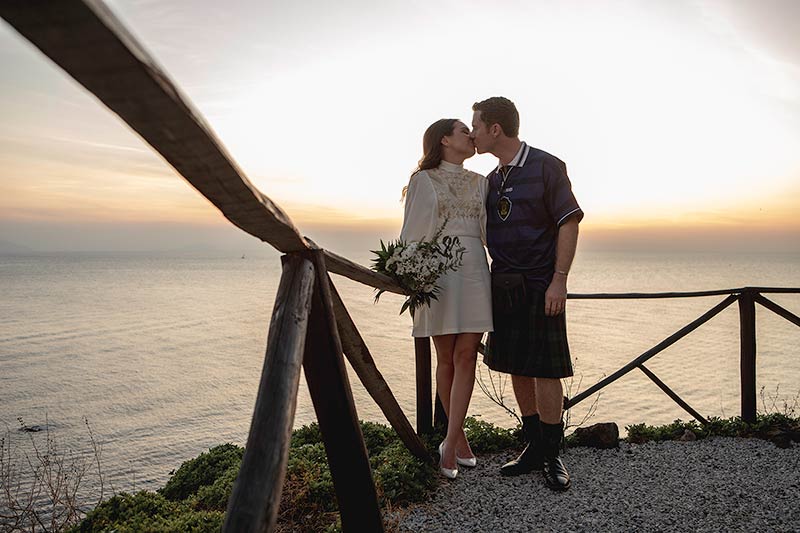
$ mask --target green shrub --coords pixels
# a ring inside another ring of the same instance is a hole
[[[519,446],[520,442],[515,429],[505,429],[484,421],[478,420],[472,417],[467,417],[465,421],[465,433],[474,453],[478,454],[487,453],[492,453]]]
[[[635,424],[626,427],[628,434],[627,441],[633,443],[642,443],[650,441],[658,441],[673,440],[679,438],[687,429],[692,431],[699,440],[710,436],[725,437],[752,437],[769,438],[772,431],[791,428],[798,424],[798,420],[781,413],[772,413],[770,414],[758,414],[755,422],[751,424],[744,422],[739,416],[726,419],[711,417],[707,419],[707,424],[703,425],[694,420],[688,421],[676,420],[670,424],[659,426],[651,426],[644,424]]]
[[[175,501],[182,500],[197,492],[200,487],[214,484],[217,479],[225,475],[229,469],[238,469],[242,460],[244,449],[229,443],[211,448],[206,452],[195,458],[183,463],[168,481],[164,487],[158,491],[167,499]]]
[[[145,527],[134,527],[129,530],[117,529],[119,533],[150,531],[154,533],[176,533],[180,532],[195,533],[220,533],[224,520],[224,511],[188,511],[181,514],[166,518],[161,524],[161,529],[145,525]]]
[[[119,529],[124,523],[137,524],[154,517],[175,515],[181,507],[180,503],[172,502],[155,492],[141,491],[133,495],[122,493],[113,497],[97,506],[73,531],[83,533],[96,532]]]
[[[378,494],[383,504],[398,504],[423,501],[435,486],[435,471],[432,465],[421,461],[412,455],[400,440],[396,439],[394,443],[385,447],[380,453],[371,457],[371,464]]]
[[[643,423],[626,426],[628,433],[627,441],[633,443],[642,443],[650,441],[656,441],[673,440],[683,435],[686,429],[693,431],[697,435],[700,430],[699,424],[695,421],[684,422],[680,420],[676,420],[670,424],[659,426],[651,426]]]
[[[392,428],[383,424],[365,421],[360,421],[360,426],[366,447],[371,452],[378,453],[387,445],[395,441],[398,437]],[[291,443],[291,448],[299,448],[308,445],[318,444],[323,442],[321,432],[317,423],[312,423],[296,429],[292,432]]]
[[[361,421],[360,424],[366,447],[370,455],[381,453],[385,447],[400,440],[393,428],[383,424]]]
[[[292,448],[299,447],[309,444],[316,444],[322,442],[322,435],[318,423],[314,422],[293,430],[290,445]]]
[[[290,449],[279,512],[279,522],[291,530],[314,531],[323,531],[336,522],[338,518],[336,497],[324,447],[320,441],[314,444],[308,443]]]
[[[109,532],[124,533],[137,533],[145,531],[155,533],[175,533],[182,532],[205,533],[219,533],[224,520],[224,513],[220,511],[195,511],[182,502],[172,502],[153,492],[142,491],[133,495],[122,493],[101,504],[86,517],[72,532],[77,533],[105,533]]]
[[[233,485],[239,473],[239,465],[231,467],[215,480],[213,484],[201,486],[197,492],[193,499],[193,507],[198,510],[216,511],[225,512],[229,498],[232,492]]]
[[[121,494],[103,503],[88,515],[74,531],[83,532],[114,532],[122,533],[144,531],[159,533],[188,531],[205,533],[220,530],[229,498],[241,464],[243,449],[230,443],[212,448],[195,458],[183,463],[162,489],[156,492],[140,492],[134,495]],[[333,532],[341,531],[336,495],[318,425],[314,422],[293,431],[278,518],[278,530],[322,531]],[[361,429],[367,449],[379,499],[383,506],[424,501],[435,487],[438,479],[434,465],[418,460],[411,454],[391,427],[369,422],[361,422]],[[518,445],[515,431],[498,428],[489,423],[468,418],[464,427],[475,453],[489,453]],[[443,435],[422,438],[430,450],[434,451]]]

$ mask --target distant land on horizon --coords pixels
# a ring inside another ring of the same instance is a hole
[[[196,255],[264,257],[276,256],[281,253],[270,245],[231,226],[205,227],[174,226],[157,228],[131,225],[117,226],[104,225],[101,232],[94,233],[85,227],[65,227],[60,231],[33,232],[29,235],[22,234],[20,239],[9,239],[7,235],[0,235],[0,255],[106,253],[173,255]],[[592,228],[583,229],[579,241],[579,252],[662,253],[721,253],[744,254],[757,253],[782,254],[800,254],[800,237],[792,231],[750,232],[740,230],[723,232],[689,228],[673,232],[643,227],[623,230],[599,230]],[[383,227],[363,228],[309,227],[302,233],[324,248],[353,259],[379,247],[380,242],[395,239],[399,228]]]
[[[20,254],[27,253],[33,253],[36,251],[29,247],[12,242],[4,240],[0,240],[0,255]]]

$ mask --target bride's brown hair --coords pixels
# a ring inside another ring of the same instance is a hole
[[[419,161],[416,169],[412,172],[412,176],[422,170],[426,170],[438,167],[442,160],[443,154],[443,148],[441,142],[442,138],[452,134],[458,119],[440,119],[429,126],[426,130],[423,136],[423,156]],[[405,197],[407,192],[408,186],[403,188],[401,199]]]

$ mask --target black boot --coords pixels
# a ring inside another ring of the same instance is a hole
[[[543,458],[541,448],[541,431],[539,415],[534,415],[522,417],[522,429],[524,438],[527,444],[522,453],[515,459],[501,467],[500,473],[505,476],[514,476],[542,470],[543,466]]]
[[[563,437],[563,426],[561,423],[557,424],[551,424],[541,423],[542,439],[542,444],[544,459],[544,475],[547,487],[557,491],[564,491],[570,488],[571,484],[569,475],[563,463],[559,457],[560,448]]]

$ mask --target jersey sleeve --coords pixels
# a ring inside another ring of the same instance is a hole
[[[544,202],[552,221],[559,227],[572,216],[576,217],[579,223],[583,218],[584,214],[572,192],[571,183],[567,175],[566,166],[563,162],[554,157],[544,160],[543,173],[545,188]]]

